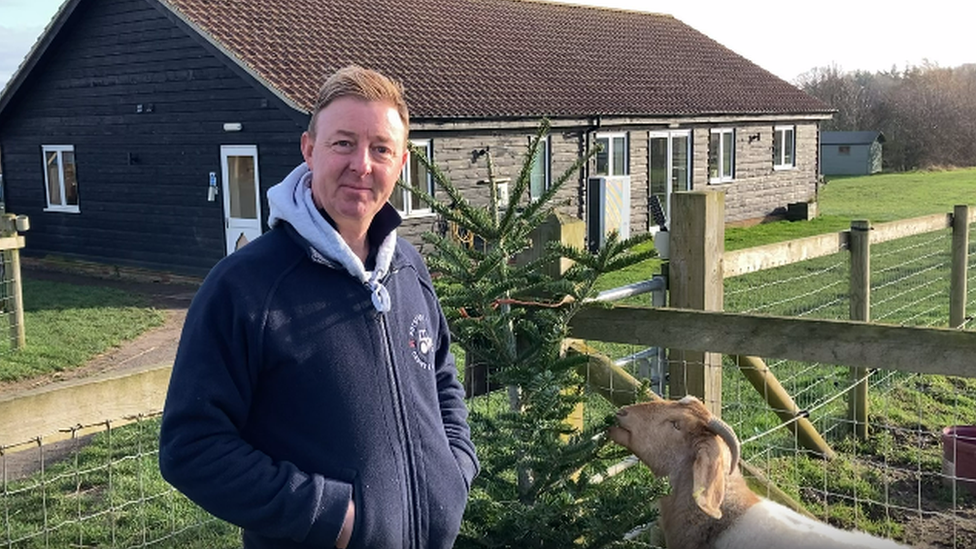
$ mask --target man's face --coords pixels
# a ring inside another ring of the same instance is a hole
[[[336,223],[341,234],[347,231],[364,233],[375,215],[389,198],[407,159],[405,139],[406,129],[395,107],[388,103],[363,100],[355,97],[340,97],[319,112],[316,120],[314,137],[307,132],[302,135],[301,146],[305,162],[312,172],[311,190],[316,205],[326,211]]]

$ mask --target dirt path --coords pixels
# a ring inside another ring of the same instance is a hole
[[[163,312],[166,317],[164,324],[95,357],[83,366],[67,371],[15,382],[0,382],[0,396],[7,396],[44,386],[97,375],[164,364],[172,364],[188,306],[196,290],[196,285],[145,282],[117,279],[107,279],[83,275],[43,270],[32,270],[24,269],[25,278],[63,282],[73,284],[112,287],[145,297],[149,305]]]

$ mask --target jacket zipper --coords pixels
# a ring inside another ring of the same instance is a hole
[[[384,340],[387,359],[387,366],[392,385],[391,391],[394,404],[395,417],[401,441],[401,449],[404,455],[404,478],[407,484],[408,497],[410,508],[408,514],[409,525],[411,536],[411,546],[418,549],[421,547],[420,540],[420,508],[418,487],[416,481],[416,466],[412,449],[411,438],[399,377],[395,367],[394,352],[385,315],[379,312],[378,317]],[[386,275],[381,283],[389,279],[392,272]]]

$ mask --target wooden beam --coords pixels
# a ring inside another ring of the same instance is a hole
[[[847,249],[849,245],[849,230],[840,232],[814,236],[745,249],[725,252],[723,276],[726,278],[834,254]],[[870,235],[870,243],[874,244],[949,228],[953,222],[953,214],[935,214],[931,215],[873,225]],[[970,221],[976,214],[976,209],[972,209],[969,215]]]
[[[30,441],[40,436],[46,442],[69,438],[70,434],[61,431],[70,427],[92,425],[109,420],[162,411],[172,367],[168,365],[151,367],[130,373],[111,373],[91,379],[84,378],[63,384],[45,386],[25,394],[11,395],[0,399],[0,447],[10,452],[31,447]]]
[[[0,251],[7,250],[19,249],[25,247],[25,240],[23,236],[9,236],[5,237],[0,237]]]
[[[972,377],[976,371],[976,332],[937,328],[909,327],[872,323],[751,315],[724,312],[618,306],[611,309],[591,307],[579,311],[570,323],[571,337],[579,339],[696,350],[852,366],[859,366],[920,373]]]
[[[821,235],[745,249],[725,252],[724,259],[724,277],[731,277],[811,259],[835,254],[847,248],[848,231]]]

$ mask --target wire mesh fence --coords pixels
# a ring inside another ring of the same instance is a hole
[[[734,357],[724,357],[722,377],[722,415],[739,435],[745,460],[771,481],[770,490],[780,489],[818,518],[846,528],[856,528],[905,541],[916,547],[976,547],[976,480],[976,427],[968,428],[976,409],[976,378],[927,375],[882,369],[864,371],[861,379],[846,365],[769,359],[744,363]],[[952,232],[941,230],[871,245],[870,320],[903,326],[947,327],[949,323]],[[728,312],[835,320],[851,319],[851,266],[848,251],[726,279],[723,304]],[[849,394],[862,379],[868,382],[869,437],[858,439],[849,411]],[[763,375],[781,385],[790,399],[789,406],[771,404],[772,385],[751,383],[745,374],[757,364],[764,369]],[[807,421],[829,450],[831,459],[812,449],[797,424]],[[614,356],[642,351],[632,346],[599,346]],[[975,295],[970,277],[966,302],[972,304]],[[968,261],[971,268],[976,249],[971,237]]]
[[[95,425],[70,427],[57,434],[0,449],[0,548],[133,548],[142,547],[207,549],[240,546],[240,537],[237,529],[209,515],[170,487],[160,476],[157,457],[159,417],[153,415],[120,421],[118,426],[112,422]]]
[[[0,362],[2,362],[5,355],[9,354],[14,347],[15,343],[13,333],[9,328],[14,320],[14,307],[15,305],[12,293],[12,274],[10,266],[9,252],[0,250]]]

